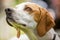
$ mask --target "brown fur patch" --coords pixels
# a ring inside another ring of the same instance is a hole
[[[39,36],[44,36],[55,24],[53,18],[51,17],[49,12],[45,9],[36,4],[32,3],[33,4],[27,4],[25,8],[26,8],[25,11],[27,11],[31,14],[29,15],[32,15],[35,21],[38,23],[36,29]],[[27,9],[28,9],[29,10],[27,10]]]

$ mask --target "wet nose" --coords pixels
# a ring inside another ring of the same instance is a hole
[[[9,17],[10,18],[12,14],[12,9],[10,8],[6,8],[5,10],[7,17]]]
[[[5,11],[7,13],[11,13],[12,11],[12,9],[10,8],[6,8]]]
[[[12,10],[11,8],[7,8],[5,9],[6,15],[7,15],[11,16]]]

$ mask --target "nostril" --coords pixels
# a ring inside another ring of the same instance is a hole
[[[11,11],[10,7],[9,9],[8,7],[7,11]]]
[[[9,12],[13,11],[9,8],[5,9],[5,12]]]

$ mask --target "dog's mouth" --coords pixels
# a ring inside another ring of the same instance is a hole
[[[13,10],[14,9],[8,8],[5,9],[6,15],[6,19],[7,23],[11,26],[14,26],[9,22],[15,22],[12,16]]]
[[[12,18],[6,17],[6,20],[8,24],[9,25],[13,27],[13,25],[11,23],[13,22],[19,24],[23,26],[26,26],[26,24],[23,24],[15,22],[16,21]]]
[[[12,22],[12,19],[10,19],[7,17],[6,16],[6,21],[8,24],[9,25],[13,27],[13,25],[9,22]]]

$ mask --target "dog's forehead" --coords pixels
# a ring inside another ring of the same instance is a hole
[[[24,8],[29,7],[34,10],[38,10],[39,6],[37,4],[29,2],[25,2],[23,3],[22,3],[16,6],[16,9],[19,10],[24,10]]]
[[[27,4],[32,4],[29,2],[26,2],[16,5],[16,9],[19,10],[20,10],[24,9]]]

